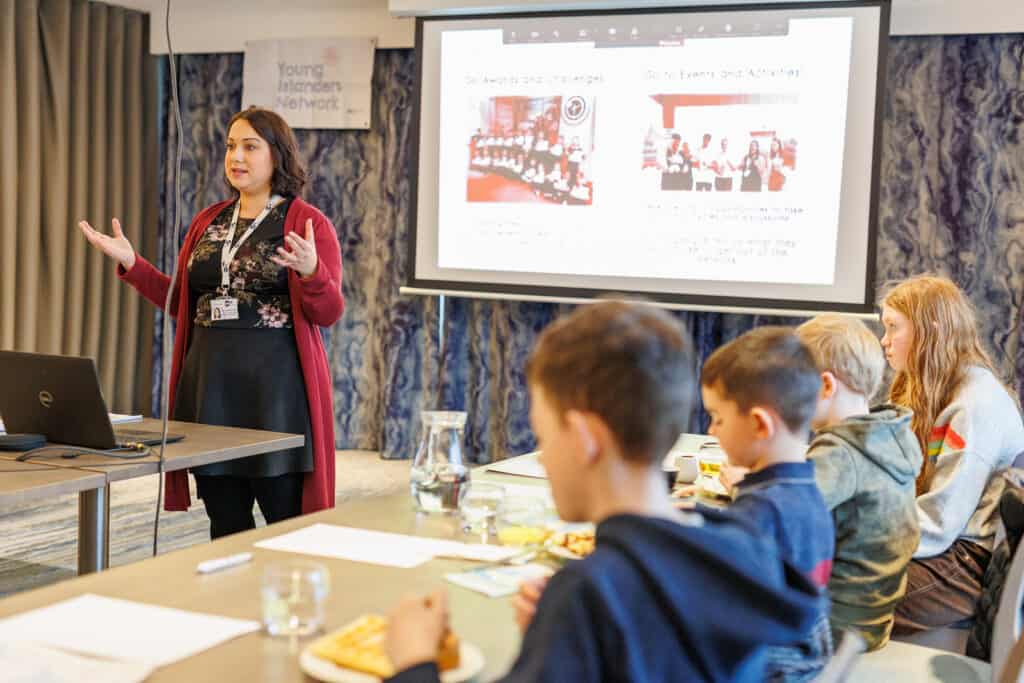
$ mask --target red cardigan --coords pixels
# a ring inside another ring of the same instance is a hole
[[[344,309],[344,301],[341,289],[342,271],[340,249],[334,226],[321,212],[297,197],[291,204],[285,220],[284,233],[295,232],[305,237],[305,221],[312,218],[318,258],[317,271],[307,280],[291,269],[288,274],[294,333],[307,394],[313,442],[314,468],[304,479],[302,510],[303,514],[333,507],[335,498],[334,422],[331,379],[325,351],[317,326],[330,326],[340,319]],[[169,390],[169,405],[173,408],[176,387],[184,362],[195,312],[192,307],[188,282],[187,265],[192,251],[213,219],[235,200],[225,200],[204,209],[193,220],[179,255],[176,291],[171,303],[171,312],[177,323]],[[118,276],[136,289],[147,299],[162,309],[171,279],[138,254],[134,265],[128,272],[118,265]],[[165,510],[186,511],[191,503],[186,470],[166,472]]]

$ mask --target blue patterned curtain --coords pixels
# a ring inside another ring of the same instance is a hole
[[[906,38],[891,41],[880,196],[881,229],[878,250],[878,283],[926,271],[947,275],[965,289],[978,310],[981,335],[1008,383],[1019,386],[1024,370],[1017,324],[1024,292],[1024,34],[1006,35]]]
[[[533,449],[524,376],[525,359],[539,331],[568,305],[447,298],[444,350],[438,348],[437,299],[397,295],[406,273],[411,104],[414,64],[411,50],[378,50],[375,59],[373,128],[369,131],[296,131],[314,180],[306,197],[328,215],[338,228],[344,259],[347,314],[326,336],[334,379],[337,447],[380,450],[385,458],[410,457],[417,441],[420,410],[437,408],[467,410],[466,451],[480,463]],[[898,38],[890,42],[882,158],[877,271],[880,283],[927,270],[948,275],[963,286],[977,306],[982,334],[1008,379],[1024,375],[1024,355],[1018,342],[1024,267],[1024,35]],[[187,143],[182,182],[186,221],[200,208],[222,197],[220,165],[225,123],[240,106],[242,62],[241,55],[192,55],[181,58],[179,78]],[[793,319],[702,313],[680,313],[703,359],[720,344],[759,324],[793,324]],[[164,87],[163,121],[164,159],[160,258],[166,260],[173,170],[166,161],[175,141]],[[700,411],[692,417],[691,429],[705,427],[707,417]]]

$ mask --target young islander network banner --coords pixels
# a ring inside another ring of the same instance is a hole
[[[321,129],[369,129],[371,121],[371,85],[376,38],[341,37],[254,41],[246,42],[243,73],[243,108],[253,105],[272,109],[278,113],[294,128]]]

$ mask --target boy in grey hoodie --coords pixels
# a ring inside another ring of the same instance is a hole
[[[915,503],[915,479],[923,462],[920,446],[910,426],[911,410],[886,404],[870,410],[870,400],[881,384],[885,362],[878,339],[860,321],[828,313],[815,318],[797,328],[797,335],[811,350],[822,373],[822,386],[812,427],[817,431],[807,451],[822,495],[833,516],[836,535],[835,555],[828,587],[832,603],[830,619],[835,637],[839,629],[855,631],[864,638],[870,651],[881,647],[889,640],[894,610],[906,589],[906,568],[918,545],[920,536]]]

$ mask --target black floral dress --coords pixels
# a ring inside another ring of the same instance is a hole
[[[211,223],[191,253],[188,265],[189,287],[195,312],[189,346],[175,396],[174,419],[199,423],[306,434],[306,446],[193,468],[193,474],[267,477],[313,470],[312,436],[306,392],[293,331],[287,270],[269,259],[284,242],[284,221],[291,201],[285,201],[276,206],[235,254],[230,266],[230,295],[238,300],[238,318],[234,320],[212,320],[211,301],[220,294],[222,248],[227,237],[234,205],[227,206]],[[234,239],[235,244],[253,221],[239,217]]]

